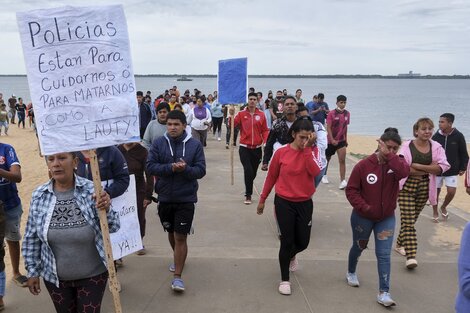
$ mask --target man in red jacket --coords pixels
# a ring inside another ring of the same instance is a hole
[[[245,193],[245,199],[244,203],[248,205],[252,203],[253,183],[256,176],[259,165],[261,161],[262,153],[261,147],[266,140],[269,134],[269,130],[264,113],[257,108],[257,94],[253,92],[248,94],[248,104],[245,110],[239,112],[235,117],[234,122],[234,126],[239,128],[240,136],[239,152],[240,160],[244,169]]]

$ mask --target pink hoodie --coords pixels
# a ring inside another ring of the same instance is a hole
[[[449,169],[450,167],[446,157],[445,151],[441,145],[437,142],[430,139],[432,152],[432,162],[439,165],[441,168],[443,173]],[[429,174],[429,194],[428,194],[430,205],[437,205],[437,192],[436,175]],[[407,141],[403,143],[401,149],[399,153],[404,156],[406,162],[411,166],[412,160],[411,152],[409,146],[411,141]],[[400,182],[400,190],[402,189],[408,177],[401,179]]]

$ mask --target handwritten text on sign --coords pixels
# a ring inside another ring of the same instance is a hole
[[[80,7],[69,7],[25,12],[16,14],[22,42],[31,96],[35,110],[36,120],[42,153],[47,155],[59,152],[84,150],[139,140],[139,112],[135,95],[136,90],[132,66],[126,21],[122,6]]]
[[[110,238],[112,246],[113,256],[115,260],[135,252],[143,248],[140,232],[140,228],[138,219],[136,193],[135,176],[130,174],[130,181],[128,189],[120,196],[112,199],[112,210],[116,211],[119,215],[120,223],[120,228],[118,232],[112,233],[110,234]],[[105,185],[105,181],[101,184]]]

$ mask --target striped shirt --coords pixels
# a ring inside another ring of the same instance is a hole
[[[22,246],[22,252],[28,277],[42,277],[47,281],[52,283],[59,287],[59,281],[57,273],[56,262],[53,252],[48,242],[48,235],[49,227],[56,202],[56,197],[53,190],[53,179],[39,187],[33,192],[31,201],[29,214]],[[98,213],[92,196],[94,191],[93,182],[84,178],[75,176],[75,184],[74,195],[77,205],[80,209],[87,223],[92,227],[95,234],[95,245],[102,261],[106,267],[106,255],[104,249],[104,244],[100,228]],[[111,209],[107,214],[109,229],[111,233],[119,230],[120,224],[118,213]]]

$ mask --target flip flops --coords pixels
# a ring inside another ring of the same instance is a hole
[[[136,252],[136,256],[137,255],[141,256],[146,254],[146,250],[145,247],[141,249]]]
[[[22,275],[19,275],[13,278],[14,283],[20,287],[27,287],[27,283],[28,279],[26,276]]]
[[[396,246],[394,249],[396,252],[402,256],[406,256],[406,252],[404,247],[402,247]]]

